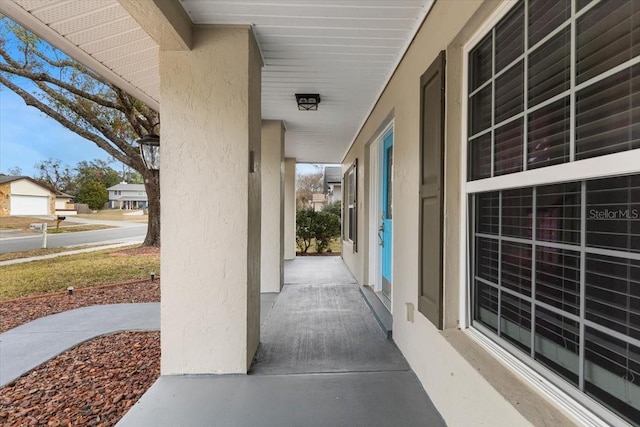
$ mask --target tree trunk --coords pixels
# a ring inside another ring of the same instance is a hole
[[[148,200],[148,230],[144,241],[143,246],[160,246],[160,190],[159,171],[155,170],[145,170],[143,175],[145,188]]]

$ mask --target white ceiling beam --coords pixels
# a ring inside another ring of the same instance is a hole
[[[192,45],[192,39],[193,25],[190,19],[184,10],[176,0],[118,0],[122,6],[144,30],[159,46],[161,51],[181,51],[190,50]]]

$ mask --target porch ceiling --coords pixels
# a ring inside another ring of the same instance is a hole
[[[264,119],[284,120],[287,128],[285,154],[302,162],[338,163],[361,127],[431,5],[433,0],[302,0],[179,0],[193,24],[252,24],[265,61],[262,77],[262,115]],[[142,29],[117,0],[1,0],[1,11],[146,102],[158,108],[159,94],[158,45]],[[298,112],[294,93],[320,93],[322,100],[317,112]]]

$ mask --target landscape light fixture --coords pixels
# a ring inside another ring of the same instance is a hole
[[[295,94],[297,104],[300,111],[316,111],[318,108],[318,104],[320,103],[321,99],[319,94]]]
[[[147,169],[152,170],[159,170],[160,166],[160,139],[158,135],[154,134],[149,134],[136,141],[140,147],[140,151],[142,159]]]

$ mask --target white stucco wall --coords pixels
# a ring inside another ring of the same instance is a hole
[[[296,255],[295,230],[296,213],[295,196],[296,161],[296,159],[290,158],[285,158],[285,165],[284,202],[284,256],[285,260],[289,260],[294,259]]]
[[[193,35],[193,51],[160,51],[160,83],[162,124],[161,135],[161,172],[162,224],[176,224],[162,227],[162,279],[161,322],[162,374],[245,373],[258,343],[259,324],[260,220],[260,57],[250,29],[246,27],[196,26]],[[257,170],[251,174],[249,166],[250,151],[254,151]]]
[[[262,229],[261,272],[261,292],[279,292],[282,288],[284,249],[283,241],[284,233],[284,149],[284,127],[282,121],[264,120],[262,124],[262,146],[261,165],[262,187]]]
[[[58,210],[63,210],[67,208],[67,204],[70,203],[71,198],[65,197],[56,197],[55,202],[55,209]]]
[[[47,196],[52,196],[53,192],[27,179],[20,179],[15,181],[11,182],[11,195]]]
[[[419,196],[420,78],[442,49],[447,50],[446,83],[445,224],[445,311],[447,328],[456,328],[459,313],[460,263],[460,168],[464,161],[460,157],[461,97],[462,73],[461,46],[478,28],[500,2],[472,0],[464,2],[437,1],[350,150],[343,160],[343,173],[358,157],[358,197],[359,201],[358,222],[359,249],[353,253],[349,244],[345,244],[343,258],[359,282],[366,283],[369,258],[369,214],[366,210],[369,192],[368,159],[367,146],[375,139],[390,120],[394,119],[393,240],[393,339],[401,350],[436,406],[449,426],[524,426],[532,424],[478,372],[478,368],[467,360],[459,350],[418,311],[419,255]],[[411,322],[407,315],[407,303],[416,308]],[[519,388],[528,389],[521,381]],[[508,371],[502,367],[506,379]]]

